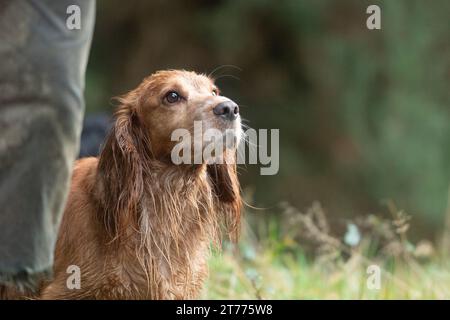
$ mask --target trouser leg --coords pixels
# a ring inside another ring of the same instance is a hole
[[[64,209],[73,163],[78,153],[84,106],[83,94],[85,72],[95,19],[95,0],[1,0],[0,5],[0,283],[33,288],[35,280],[52,269],[54,248],[61,216]],[[66,25],[67,9],[71,4],[80,7],[81,29],[69,30]]]

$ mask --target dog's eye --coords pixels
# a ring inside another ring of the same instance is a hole
[[[218,94],[218,93],[217,89],[213,89],[212,94],[213,96],[217,96]]]
[[[174,91],[169,91],[165,96],[165,100],[170,104],[172,104],[180,101],[181,99],[181,97],[178,93]]]

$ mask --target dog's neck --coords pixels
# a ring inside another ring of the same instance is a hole
[[[162,170],[153,173],[153,177],[149,178],[142,201],[139,225],[139,232],[135,253],[142,268],[151,274],[155,273],[160,275],[170,282],[186,281],[186,283],[193,282],[197,272],[198,264],[206,262],[206,256],[209,252],[208,246],[212,242],[218,243],[218,217],[214,202],[213,194],[207,177],[206,166],[177,168],[170,166]]]
[[[187,237],[192,237],[195,233],[199,238],[210,239],[215,239],[218,221],[215,197],[207,174],[206,165],[195,166],[178,166],[170,165],[158,168],[145,179],[145,191],[141,201],[141,217],[139,223],[139,227],[142,236],[160,233],[158,237],[162,242],[169,241],[176,245],[185,241]]]

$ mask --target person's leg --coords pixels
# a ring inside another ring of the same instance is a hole
[[[78,152],[84,107],[83,93],[85,72],[95,19],[95,0],[2,0],[0,4],[0,285],[13,285],[20,288],[33,288],[40,276],[52,273],[53,253],[60,220],[65,204],[73,164]],[[77,5],[81,10],[81,29],[69,30],[66,25],[67,9],[71,5]]]

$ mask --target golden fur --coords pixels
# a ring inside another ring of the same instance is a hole
[[[207,260],[211,245],[220,243],[220,229],[224,226],[232,239],[237,239],[239,228],[241,202],[235,164],[173,165],[169,156],[174,143],[170,139],[170,133],[177,128],[192,130],[194,120],[202,120],[210,126],[223,130],[228,126],[214,117],[211,108],[228,98],[212,94],[216,89],[211,78],[191,72],[172,70],[158,72],[145,79],[137,88],[119,99],[120,104],[115,115],[115,123],[104,145],[99,158],[87,158],[77,161],[74,169],[68,202],[61,223],[55,253],[54,278],[44,283],[40,295],[41,299],[190,299],[198,297],[207,273]],[[81,273],[81,289],[67,289],[66,282],[70,275],[66,272],[69,265],[79,265]],[[162,97],[167,90],[176,90],[186,98],[176,106],[166,106]],[[224,151],[228,157],[235,157],[235,149]]]

